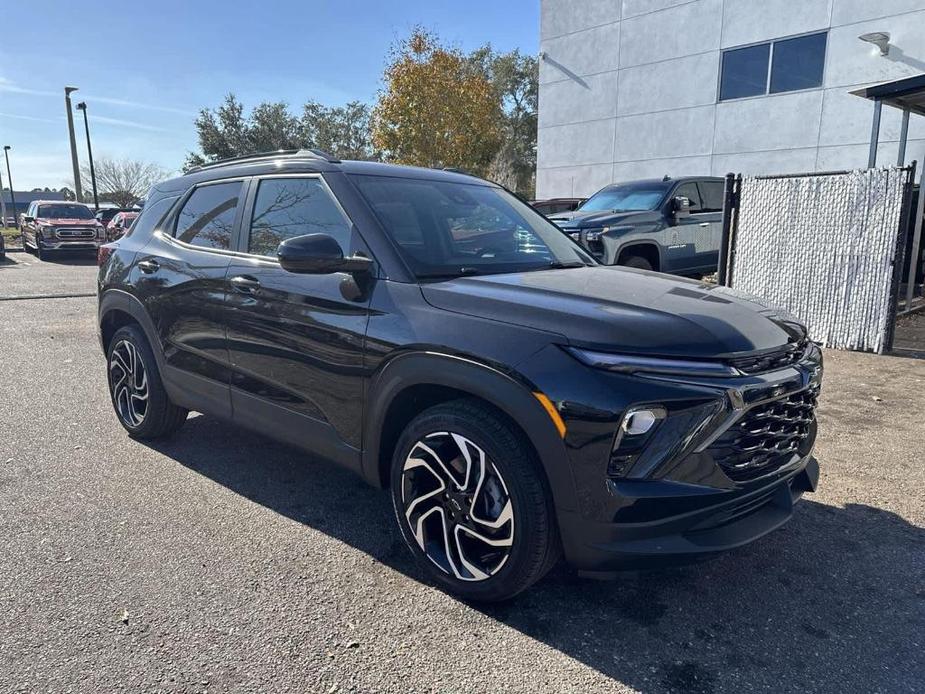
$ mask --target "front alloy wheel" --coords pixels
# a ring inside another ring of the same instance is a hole
[[[119,418],[131,428],[135,429],[141,426],[147,412],[149,393],[147,375],[143,359],[136,348],[130,341],[122,339],[111,349],[109,368],[112,396]]]
[[[419,413],[405,428],[394,449],[391,462],[390,488],[395,514],[404,541],[422,569],[442,588],[463,598],[478,601],[497,601],[511,598],[541,578],[559,558],[560,548],[551,496],[542,466],[524,433],[490,406],[474,398],[461,398],[433,406]]]
[[[442,571],[462,581],[481,581],[489,578],[500,570],[508,560],[514,540],[515,522],[510,495],[501,475],[482,449],[458,433],[436,432],[415,443],[403,464],[401,494],[406,522],[419,547],[428,559]]]

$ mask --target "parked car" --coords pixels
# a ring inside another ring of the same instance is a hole
[[[116,215],[121,212],[138,212],[139,210],[135,208],[127,208],[112,207],[108,208],[102,208],[98,210],[95,216],[97,220],[107,229],[109,224]]]
[[[143,440],[167,436],[182,426],[190,409],[225,419],[349,468],[373,485],[389,488],[400,534],[421,567],[443,588],[472,600],[502,600],[530,586],[563,556],[576,568],[596,573],[685,561],[741,546],[787,522],[794,502],[817,484],[815,405],[822,374],[821,354],[795,318],[724,287],[649,272],[602,266],[544,217],[498,186],[468,175],[368,162],[342,162],[318,153],[294,151],[207,165],[156,186],[130,234],[100,250],[98,324],[115,414],[130,436]]]
[[[100,245],[105,242],[105,229],[95,218],[93,211],[85,204],[73,202],[47,201],[38,200],[31,203],[26,213],[22,218],[20,228],[24,250],[35,251],[39,259],[46,259],[50,251],[72,251],[89,250],[96,252]]]
[[[554,198],[546,200],[535,200],[530,203],[536,210],[543,214],[548,216],[554,214],[565,212],[573,211],[583,202],[584,198]]]
[[[106,229],[106,236],[109,241],[113,241],[121,238],[138,216],[139,211],[121,211],[113,216]]]
[[[5,259],[6,255],[5,243],[5,239],[1,233],[0,236],[0,259]]]
[[[724,182],[722,178],[706,177],[686,177],[674,179],[667,177],[660,179],[634,181],[607,186],[589,198],[573,212],[551,215],[550,219],[606,265],[620,265],[669,273],[694,275],[716,272],[722,232],[722,217]]]

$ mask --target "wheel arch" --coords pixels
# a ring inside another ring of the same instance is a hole
[[[373,378],[368,392],[362,463],[362,474],[369,483],[379,487],[388,486],[392,450],[405,426],[420,412],[434,404],[460,398],[471,398],[482,402],[509,422],[523,435],[543,469],[556,508],[576,508],[574,485],[568,465],[564,443],[550,418],[527,384],[487,365],[458,356],[429,352],[412,352],[393,357]]]
[[[157,362],[159,369],[163,373],[164,360],[154,325],[141,302],[133,295],[125,291],[114,289],[107,289],[101,296],[99,301],[98,316],[99,333],[101,345],[104,352],[108,349],[109,341],[114,333],[122,326],[132,323],[137,324],[144,332]]]
[[[653,267],[654,271],[659,271],[663,264],[662,262],[661,249],[657,243],[650,241],[630,241],[619,247],[614,257],[615,259],[614,264],[618,265],[626,257],[636,255],[647,259]]]

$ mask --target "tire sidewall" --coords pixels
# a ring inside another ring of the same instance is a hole
[[[536,541],[536,519],[527,511],[529,505],[521,471],[507,459],[501,445],[477,429],[466,417],[442,411],[424,413],[412,422],[401,435],[393,453],[391,466],[390,487],[394,514],[405,543],[431,578],[444,589],[466,599],[492,601],[506,598],[523,588],[512,591],[509,586],[520,581],[530,557],[531,543]],[[402,497],[402,479],[403,465],[413,446],[429,434],[443,431],[460,434],[485,451],[487,457],[495,466],[505,483],[511,500],[514,519],[514,540],[510,555],[502,568],[488,579],[480,581],[462,581],[446,573],[436,566],[418,545],[405,518]],[[526,452],[521,450],[515,454],[523,457]]]
[[[115,332],[107,348],[106,357],[107,381],[111,402],[117,418],[120,423],[131,436],[143,437],[147,434],[153,423],[157,419],[158,409],[166,406],[166,396],[160,383],[160,378],[155,359],[147,340],[137,327],[130,325],[121,328]],[[131,342],[141,360],[147,376],[149,397],[147,409],[143,420],[139,426],[134,427],[125,421],[119,414],[112,386],[112,373],[110,365],[114,348],[121,341]]]

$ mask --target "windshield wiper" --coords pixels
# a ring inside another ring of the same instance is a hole
[[[419,279],[450,279],[465,276],[472,276],[481,274],[481,271],[475,267],[462,267],[457,270],[448,271],[424,272],[415,273]]]

